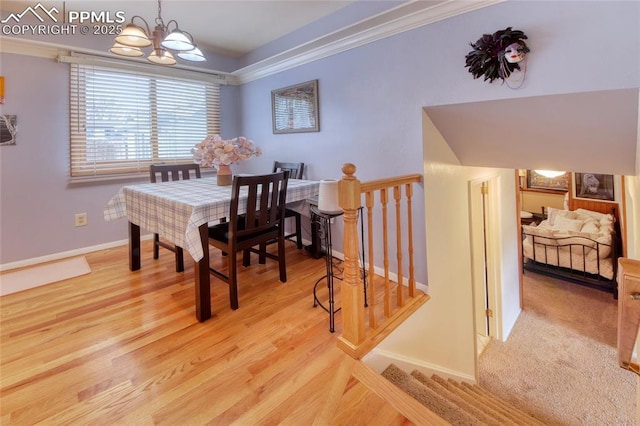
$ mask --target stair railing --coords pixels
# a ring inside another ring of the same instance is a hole
[[[426,294],[416,289],[414,266],[412,201],[414,184],[421,182],[421,175],[414,174],[382,179],[361,183],[355,176],[356,166],[347,162],[342,168],[344,175],[339,182],[339,203],[344,212],[343,218],[344,224],[344,274],[341,286],[342,308],[342,333],[337,344],[347,353],[355,358],[360,358],[394,329],[429,298]],[[367,235],[366,248],[368,265],[359,265],[358,212],[364,196],[366,213],[362,214],[362,220],[366,223]],[[374,251],[375,246],[382,246],[382,257],[383,271],[381,275],[376,275]],[[397,269],[395,283],[391,278],[389,249],[395,250]],[[380,210],[382,242],[374,229],[374,213]],[[395,201],[395,222],[389,220],[389,197]],[[396,248],[389,247],[389,230],[396,235]],[[362,269],[366,268],[367,281],[366,304]],[[402,216],[403,205],[407,216]],[[408,259],[404,259],[403,253],[407,254]],[[368,314],[368,325],[365,318]]]

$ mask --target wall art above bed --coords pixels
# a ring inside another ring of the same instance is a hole
[[[612,175],[578,172],[577,172],[575,174],[575,198],[584,198],[608,201],[615,201],[614,186],[614,176]]]
[[[527,189],[533,189],[549,191],[568,192],[570,182],[569,177],[570,173],[564,173],[555,177],[549,177],[537,172],[536,170],[526,170],[526,185]]]

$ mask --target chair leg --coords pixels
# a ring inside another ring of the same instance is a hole
[[[250,266],[250,262],[251,262],[250,258],[251,252],[250,250],[244,250],[243,253],[243,266],[246,267]]]
[[[181,247],[175,246],[175,254],[176,268],[176,272],[183,272],[184,270],[184,261],[183,250]]]
[[[267,244],[265,243],[261,243],[259,246],[259,264],[265,264],[266,262],[266,256]]]
[[[237,253],[235,250],[228,254],[227,258],[228,260],[228,281],[230,297],[230,306],[232,310],[237,310],[239,306],[238,299],[237,276]]]
[[[159,257],[159,234],[154,234],[154,238],[153,257],[154,259],[158,259]]]
[[[298,214],[295,216],[296,238],[297,248],[300,249],[304,248],[303,247],[302,240],[302,234],[301,229],[302,231],[301,220],[301,216],[302,215]]]
[[[278,258],[280,277],[280,281],[284,283],[287,281],[286,267],[285,248],[285,241],[283,237],[278,237]]]

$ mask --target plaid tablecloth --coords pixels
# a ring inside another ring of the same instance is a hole
[[[231,203],[231,186],[217,186],[215,177],[124,186],[108,203],[104,210],[104,218],[108,221],[126,217],[131,222],[150,232],[157,233],[174,244],[187,250],[196,262],[204,258],[198,228],[205,223],[217,223],[220,218],[228,217]],[[318,194],[320,182],[306,180],[290,179],[288,182],[287,203],[304,200]],[[244,209],[240,203],[240,210]]]

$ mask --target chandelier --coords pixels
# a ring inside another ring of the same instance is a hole
[[[176,21],[172,20],[165,24],[161,16],[161,2],[158,0],[158,15],[155,20],[156,27],[151,31],[147,21],[139,16],[133,16],[131,20],[115,39],[115,44],[108,50],[115,54],[130,57],[140,57],[145,54],[140,48],[152,46],[154,50],[146,57],[150,62],[162,65],[173,65],[177,63],[174,54],[184,60],[199,62],[206,61],[204,55],[196,45],[191,34],[180,29]],[[133,23],[136,19],[144,22],[144,28]],[[173,29],[169,29],[173,23]]]

